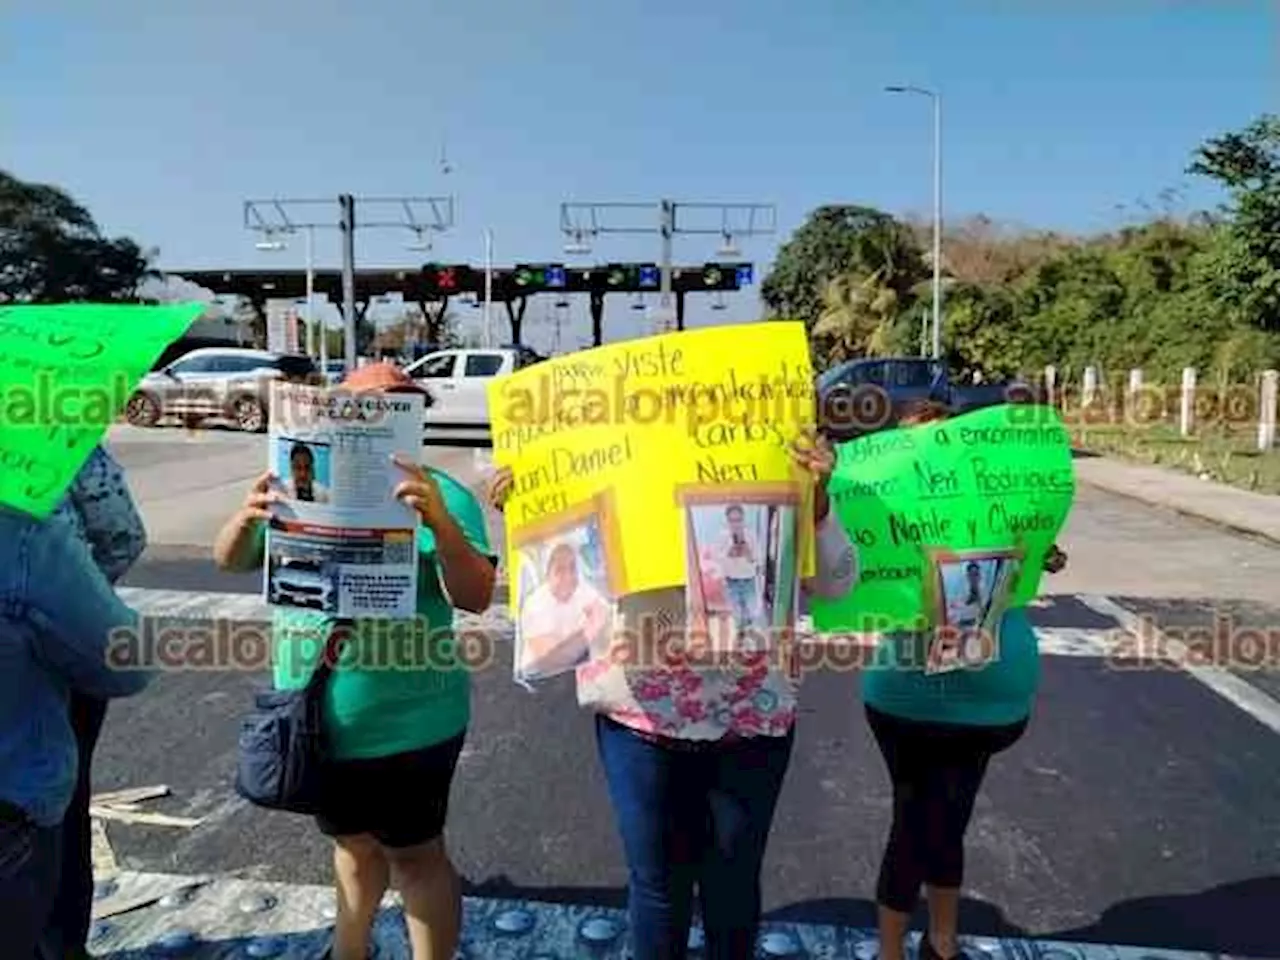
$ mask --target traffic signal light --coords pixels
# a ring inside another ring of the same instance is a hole
[[[546,264],[540,265],[518,264],[513,270],[512,281],[517,290],[524,292],[536,292],[542,290],[555,290],[564,289],[568,283],[564,266],[560,264]]]
[[[622,264],[611,264],[607,267],[605,279],[606,286],[612,288],[624,288],[628,286],[631,278],[631,269],[628,265]]]
[[[465,265],[452,265],[428,264],[422,268],[422,279],[426,295],[431,296],[450,296],[467,290],[470,286],[471,268]]]

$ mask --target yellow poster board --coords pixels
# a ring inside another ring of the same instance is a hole
[[[614,600],[635,592],[688,585],[690,569],[699,570],[699,542],[743,538],[744,523],[758,534],[774,579],[813,574],[813,479],[791,460],[790,446],[816,423],[813,376],[803,323],[759,322],[647,337],[546,360],[494,381],[488,392],[495,464],[512,468],[513,490],[505,508],[512,606],[549,571],[535,570],[568,537],[596,569],[600,591]]]

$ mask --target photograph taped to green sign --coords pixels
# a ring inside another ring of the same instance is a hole
[[[1068,516],[1076,490],[1069,434],[1056,410],[1045,406],[999,405],[951,419],[877,433],[840,445],[829,489],[833,507],[858,549],[860,580],[846,598],[812,601],[813,619],[819,630],[876,633],[892,630],[921,630],[957,626],[975,617],[962,593],[977,582],[985,585],[983,623],[994,629],[992,599],[998,596],[1000,611],[1026,605],[1036,595],[1045,558]]]
[[[130,394],[168,344],[181,337],[205,308],[200,302],[154,306],[117,304],[22,305],[0,307],[0,503],[45,518],[56,506],[90,452],[124,408]]]

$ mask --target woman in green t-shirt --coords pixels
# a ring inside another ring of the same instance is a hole
[[[1003,612],[990,661],[943,672],[926,672],[922,665],[930,662],[930,642],[946,638],[929,633],[894,633],[882,638],[862,677],[862,694],[868,722],[885,761],[893,787],[893,819],[877,882],[880,960],[903,960],[905,935],[923,886],[927,895],[929,924],[918,949],[919,960],[965,960],[957,942],[958,911],[964,863],[964,837],[990,760],[1017,742],[1026,731],[1039,682],[1039,656],[1036,636],[1022,607]],[[931,401],[912,405],[900,415],[898,426],[910,427],[947,418],[947,409]],[[1064,568],[1067,558],[1055,545],[1044,560],[1047,573]],[[959,622],[979,620],[967,609],[976,605],[967,591],[961,595]]]
[[[333,838],[338,909],[331,960],[365,960],[372,924],[386,889],[393,883],[401,893],[414,959],[454,956],[461,923],[461,887],[443,841],[449,791],[469,721],[470,674],[458,660],[452,629],[455,609],[482,613],[492,602],[498,558],[490,546],[483,507],[464,485],[445,473],[400,460],[405,477],[395,495],[419,514],[417,621],[382,623],[376,631],[354,623],[326,688],[324,722],[337,774],[316,820],[322,832]],[[273,661],[276,689],[296,689],[306,684],[335,621],[325,613],[279,609],[273,611]],[[213,552],[221,568],[250,571],[263,565],[266,523],[281,492],[277,481],[267,473],[254,484],[243,507],[220,532]],[[378,364],[354,370],[342,386],[359,393],[423,392],[393,364]],[[387,647],[397,652],[397,662],[387,663]]]

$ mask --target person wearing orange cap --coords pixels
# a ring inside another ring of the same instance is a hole
[[[405,477],[394,493],[420,516],[417,612],[430,630],[423,645],[413,623],[396,623],[375,632],[353,625],[326,688],[324,710],[328,746],[337,769],[316,822],[333,841],[338,910],[330,956],[334,960],[365,960],[372,924],[386,890],[394,883],[401,894],[414,960],[454,956],[461,923],[461,886],[443,841],[449,792],[470,719],[470,674],[458,661],[453,629],[455,609],[482,613],[492,602],[498,558],[490,544],[483,507],[464,485],[440,470],[420,466],[413,457],[396,456]],[[296,690],[305,684],[336,621],[321,612],[280,608],[273,611],[275,688]],[[263,565],[266,526],[273,504],[284,498],[277,479],[267,472],[255,481],[241,509],[227,522],[214,544],[215,559],[224,570],[250,570]],[[381,363],[352,370],[340,389],[357,393],[425,392],[393,364]],[[414,661],[387,665],[384,648],[402,627],[401,637],[414,639],[389,646],[412,649]]]

